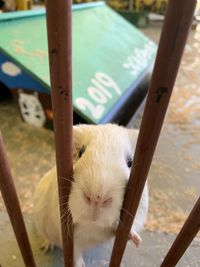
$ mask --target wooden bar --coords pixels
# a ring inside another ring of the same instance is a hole
[[[146,104],[140,130],[133,161],[131,173],[126,192],[121,215],[121,222],[118,227],[115,241],[111,258],[110,267],[119,267],[121,262],[128,238],[129,234],[139,203],[147,177],[160,132],[169,102],[172,91],[186,41],[191,24],[195,7],[196,0],[169,0],[165,21],[163,27],[155,64]],[[129,216],[130,212],[133,216]]]
[[[1,132],[0,133],[0,188],[3,199],[5,203],[8,214],[13,228],[18,245],[22,255],[24,263],[26,267],[36,267],[31,248],[25,225],[20,207],[20,206],[16,191],[14,184],[9,166],[2,137]]]
[[[68,207],[67,203],[71,185],[73,167],[72,156],[72,130],[73,120],[72,97],[72,51],[71,6],[72,4],[70,0],[67,1],[63,0],[47,0],[47,25],[48,39],[49,59],[51,83],[51,90],[54,119],[54,128],[56,152],[57,171],[60,211],[61,218],[65,218],[61,220],[62,228],[62,234],[64,258],[65,267],[73,267],[73,225],[71,215],[66,218],[65,214]]]
[[[161,265],[161,267],[168,267],[168,266],[172,267],[176,266],[176,265],[183,255],[188,247],[199,231],[200,229],[200,196],[183,226],[181,230],[170,249]]]

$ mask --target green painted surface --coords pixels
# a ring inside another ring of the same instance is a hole
[[[156,47],[150,40],[120,16],[105,5],[95,5],[91,8],[86,8],[76,9],[73,12],[73,101],[74,109],[86,119],[94,123],[98,123],[120,99],[124,93],[144,72],[152,63],[155,57]],[[45,15],[40,10],[37,16],[34,10],[34,14],[27,16],[27,11],[25,17],[18,16],[18,19],[0,19],[0,36],[4,36],[0,40],[0,47],[44,83],[50,86],[47,45],[47,39],[45,19]]]

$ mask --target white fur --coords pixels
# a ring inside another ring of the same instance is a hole
[[[138,134],[138,130],[131,130],[112,124],[98,126],[86,125],[74,126],[73,131],[74,135],[73,144],[74,142],[73,153],[74,164],[73,169],[74,180],[69,199],[69,208],[71,212],[75,226],[74,236],[75,254],[75,267],[83,267],[82,252],[90,247],[103,242],[113,237],[114,230],[117,226],[119,218],[125,190],[126,184],[129,177],[130,171],[127,165],[127,157],[133,155]],[[50,244],[54,244],[61,247],[62,246],[59,213],[58,197],[56,173],[56,169],[54,168],[41,179],[36,190],[34,202],[34,210],[36,225],[39,232]],[[147,185],[145,187],[131,232],[136,234],[142,229],[145,222],[148,208],[148,194]],[[91,207],[84,199],[84,193],[88,194],[92,197],[100,196],[102,199],[111,197],[114,201],[107,207],[101,208],[96,215],[96,220],[93,220],[94,207]],[[79,160],[79,151],[83,145],[87,148]]]

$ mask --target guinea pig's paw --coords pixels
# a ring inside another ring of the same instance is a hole
[[[54,249],[54,245],[48,242],[50,241],[46,240],[43,240],[43,241],[40,246],[40,248],[45,254],[49,252],[52,252]]]
[[[142,241],[141,237],[138,235],[136,231],[132,230],[131,231],[129,235],[129,239],[133,241],[132,242],[136,245],[137,248],[139,246]]]
[[[86,267],[84,261],[82,257],[77,257],[79,258],[75,258],[74,267]]]

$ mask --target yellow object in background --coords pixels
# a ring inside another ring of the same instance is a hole
[[[32,0],[16,0],[17,11],[18,10],[28,10],[32,9],[32,4],[33,4]]]
[[[134,6],[136,11],[147,10],[150,12],[160,13],[164,13],[166,9],[168,0],[134,0]]]
[[[138,13],[145,11],[147,12],[151,12],[155,13],[164,14],[166,9],[168,0],[107,0],[106,2],[113,8],[116,10],[127,10],[132,11],[132,10]],[[80,1],[82,0],[78,0]]]

